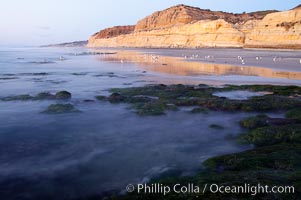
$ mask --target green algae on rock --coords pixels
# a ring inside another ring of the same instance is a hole
[[[258,147],[243,152],[209,158],[203,163],[204,167],[197,175],[185,177],[178,176],[164,177],[160,179],[153,180],[147,184],[150,186],[155,183],[167,185],[172,187],[176,184],[186,185],[193,184],[203,189],[205,184],[209,185],[214,184],[221,186],[243,186],[248,183],[251,186],[259,185],[278,186],[290,186],[291,193],[276,193],[271,195],[270,193],[259,193],[252,195],[254,193],[212,193],[207,190],[203,194],[183,193],[179,194],[171,192],[166,195],[143,193],[138,194],[137,191],[120,196],[120,195],[108,197],[108,199],[115,200],[126,200],[137,199],[135,200],[154,199],[164,200],[167,199],[179,200],[188,199],[214,199],[219,200],[242,199],[247,200],[262,199],[271,200],[278,199],[282,200],[291,199],[300,199],[301,197],[301,145],[300,135],[294,138],[290,136],[288,141],[287,137],[279,137],[271,143],[267,140],[263,139],[260,147],[256,145]],[[290,133],[295,132],[300,132],[301,124],[291,126]],[[271,132],[281,129],[281,132],[285,133],[286,126],[275,127]],[[251,144],[258,143],[253,140],[247,140]],[[272,126],[264,127],[267,130],[272,128]],[[263,128],[255,128],[253,130],[260,130]],[[258,135],[259,139],[261,137],[266,138],[262,135]],[[248,134],[254,134],[250,130]]]
[[[60,91],[55,94],[51,94],[50,92],[41,92],[36,95],[37,96],[32,96],[28,94],[21,95],[17,95],[5,97],[0,98],[1,101],[23,101],[46,100],[63,100],[70,99],[71,97],[71,93],[67,91]]]
[[[70,92],[66,91],[60,91],[56,93],[55,96],[56,99],[70,99],[72,95],[71,94]]]
[[[237,137],[237,140],[244,143],[253,145],[253,148],[243,152],[214,157],[206,160],[202,169],[196,175],[188,177],[175,176],[165,177],[149,182],[148,185],[156,183],[172,186],[179,183],[183,185],[191,183],[203,188],[205,184],[217,184],[221,186],[242,186],[246,184],[253,185],[259,185],[257,184],[272,186],[294,186],[294,193],[282,193],[269,194],[259,193],[255,195],[238,193],[229,194],[215,193],[214,194],[207,191],[203,194],[193,194],[189,193],[177,194],[173,192],[169,193],[165,196],[161,194],[149,194],[133,192],[125,195],[113,195],[106,199],[119,200],[157,199],[161,200],[170,199],[176,200],[189,199],[214,199],[218,200],[231,199],[242,199],[246,200],[261,199],[271,200],[278,199],[282,200],[291,199],[301,199],[301,132],[300,109],[300,88],[291,86],[228,86],[224,88],[208,88],[200,94],[200,90],[194,93],[192,87],[185,87],[189,91],[180,91],[186,86],[181,86],[177,85],[172,87],[168,86],[161,86],[157,88],[145,87],[146,91],[141,88],[114,89],[124,96],[124,103],[132,102],[128,99],[135,95],[151,95],[159,98],[150,103],[159,103],[158,108],[164,113],[166,103],[173,103],[178,106],[189,105],[198,106],[195,111],[202,111],[206,109],[232,111],[258,111],[262,114],[244,119],[239,123],[247,132]],[[212,92],[219,90],[220,91],[241,89],[244,88],[260,91],[271,91],[274,93],[260,97],[256,97],[241,101],[214,97],[211,96]],[[286,111],[286,118],[272,118],[263,113],[266,111],[279,111],[277,110]],[[134,107],[134,109],[139,109],[150,102],[135,102],[134,106],[138,103],[140,107]],[[213,123],[212,127],[217,127]]]
[[[0,100],[5,101],[23,101],[34,100],[34,97],[30,95],[25,94],[23,95],[10,96],[2,98]]]
[[[41,113],[52,114],[61,114],[66,113],[79,112],[79,110],[78,110],[71,104],[53,104],[49,105],[47,109]]]
[[[298,120],[301,121],[301,108],[297,108],[290,110],[286,112],[286,117],[292,119]]]
[[[209,110],[208,112],[208,109],[200,107],[196,107],[198,108],[194,108],[189,112],[194,114],[199,113],[208,114]]]
[[[35,97],[35,100],[50,100],[55,99],[55,95],[52,94],[48,92],[40,92],[42,93],[38,93]]]
[[[224,129],[224,127],[220,125],[216,124],[213,124],[209,125],[210,128],[215,129]]]
[[[102,100],[107,100],[112,103],[126,103],[133,104],[133,109],[138,109],[138,113],[144,113],[147,115],[152,115],[152,112],[148,112],[149,104],[151,104],[153,108],[157,105],[159,106],[157,110],[161,109],[160,113],[167,111],[169,107],[165,105],[174,105],[174,107],[189,106],[197,106],[206,109],[224,111],[257,111],[261,112],[266,111],[289,110],[297,107],[301,107],[301,100],[298,95],[301,95],[301,91],[300,87],[294,86],[290,86],[250,85],[236,86],[228,85],[222,88],[211,87],[202,85],[196,86],[184,85],[180,84],[174,85],[166,85],[161,84],[157,85],[149,85],[142,87],[118,88],[111,89],[112,94],[109,97],[99,96],[95,98]],[[252,98],[242,100],[228,99],[221,97],[214,96],[213,93],[217,92],[234,91],[238,91],[240,90],[244,90],[260,92],[264,92],[267,94],[263,96],[251,97]],[[200,109],[192,110],[192,113],[197,113]],[[158,112],[154,112],[155,116]],[[144,108],[146,108],[145,113]]]
[[[244,141],[247,143],[253,144],[257,146],[264,146],[271,145],[282,142],[298,143],[300,142],[301,144],[301,124],[296,124],[294,125],[273,126],[259,128],[252,130],[246,134],[243,134],[239,136],[240,140]]]
[[[240,124],[241,126],[248,129],[252,129],[262,127],[268,126],[268,121],[267,123],[268,117],[267,115],[260,114],[262,115],[259,115],[252,117],[247,118],[241,121]]]

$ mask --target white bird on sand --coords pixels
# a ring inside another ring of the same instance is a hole
[[[301,58],[299,61],[300,65],[301,63]]]
[[[60,60],[64,60],[66,59],[62,56],[60,56],[59,58]]]
[[[243,57],[242,59],[241,57],[241,62],[244,66],[245,64]]]
[[[273,62],[276,62],[277,61],[277,57],[274,57],[273,60]]]
[[[214,57],[210,55],[208,55],[204,57],[206,58],[204,59],[213,59]]]
[[[157,56],[151,55],[151,59],[155,62],[158,62],[159,58],[159,56]]]
[[[124,64],[124,61],[122,59],[120,60],[121,64]]]

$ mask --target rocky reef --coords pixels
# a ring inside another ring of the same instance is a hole
[[[288,48],[301,49],[301,11],[300,6],[288,11],[279,12],[275,10],[267,11],[261,11],[249,13],[236,14],[219,11],[211,11],[184,5],[178,5],[165,10],[156,12],[146,18],[139,20],[135,26],[119,26],[103,30],[90,37],[87,47],[126,47],[177,48],[191,48],[214,47],[245,47],[268,48]]]
[[[273,200],[300,199],[301,189],[300,175],[301,165],[300,159],[301,155],[301,87],[295,86],[251,85],[243,85],[239,86],[227,85],[221,88],[211,87],[207,85],[190,86],[186,85],[166,85],[160,84],[141,87],[121,88],[112,89],[110,96],[97,96],[97,100],[115,103],[124,103],[131,104],[133,109],[140,115],[158,115],[163,114],[169,110],[176,110],[182,106],[192,106],[191,114],[205,114],[212,111],[236,112],[249,111],[252,115],[240,121],[243,133],[232,138],[233,142],[237,142],[246,145],[251,145],[248,149],[242,152],[218,156],[205,160],[199,172],[191,176],[182,176],[178,174],[168,174],[153,179],[146,185],[159,184],[172,188],[177,184],[184,186],[191,184],[200,188],[201,192],[189,192],[177,193],[173,191],[166,194],[156,193],[138,192],[137,188],[123,195],[117,192],[106,194],[104,199],[116,200],[173,199],[179,200],[186,199],[214,199],[219,200],[242,199],[249,200],[260,199]],[[219,192],[215,193],[205,187],[214,184],[221,186],[243,186],[247,184],[251,186],[259,185],[264,186],[294,187],[290,192],[266,193],[262,192],[254,193],[250,191],[246,193]],[[240,100],[215,96],[216,92],[228,92],[240,90],[259,92],[268,91],[269,93]],[[269,116],[269,112],[277,112],[286,116],[277,118]],[[217,129],[223,129],[223,125],[211,124],[208,128]],[[101,198],[96,195],[86,200],[91,200]]]
[[[192,86],[179,84],[177,85],[167,85],[161,84],[157,85],[150,85],[142,87],[120,88],[111,89],[112,94],[108,96],[97,96],[96,99],[103,101],[108,101],[111,103],[126,103],[131,104],[136,113],[143,116],[148,115],[163,115],[168,111],[172,110],[175,111],[184,106],[191,106],[192,108],[191,113],[206,113],[208,110],[234,112],[234,111],[255,112],[278,111],[287,111],[291,109],[295,109],[295,111],[291,111],[286,115],[292,120],[280,121],[282,120],[271,119],[265,116],[253,118],[241,123],[246,128],[251,128],[256,127],[261,124],[264,125],[286,124],[295,119],[289,116],[299,116],[301,111],[296,109],[301,107],[301,101],[300,97],[301,93],[301,87],[295,86],[283,86],[261,85],[249,85],[235,86],[231,85],[220,88],[212,87],[205,85]],[[241,100],[220,97],[213,95],[217,92],[232,92],[235,91],[249,91],[254,93],[254,96]],[[258,97],[257,93],[262,95]]]

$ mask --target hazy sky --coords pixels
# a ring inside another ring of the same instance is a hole
[[[134,24],[140,19],[158,10],[161,10],[177,4],[185,4],[206,9],[227,11],[230,12],[246,12],[271,9],[284,10],[290,9],[301,3],[300,0],[186,0],[184,1],[176,0],[85,0],[1,0],[0,7],[0,24],[1,28],[0,35],[0,45],[38,45],[88,39],[89,36],[103,28],[118,25],[130,25]]]

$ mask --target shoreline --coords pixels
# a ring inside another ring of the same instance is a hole
[[[105,48],[103,49],[96,49],[99,51],[106,50],[116,51],[116,54],[105,58],[101,58],[99,60],[120,62],[120,61],[138,64],[143,70],[162,73],[166,73],[176,75],[191,75],[194,77],[202,77],[200,80],[208,78],[211,76],[222,76],[226,78],[232,75],[235,76],[244,76],[252,78],[252,75],[258,79],[272,79],[267,82],[274,82],[271,80],[275,78],[276,85],[281,85],[281,79],[284,79],[285,84],[292,84],[301,85],[297,82],[301,80],[301,66],[298,62],[297,58],[299,54],[295,52],[282,52],[262,51],[255,53],[258,51],[250,51],[246,50],[242,51],[237,51],[237,49],[231,49],[225,53],[222,49],[217,50],[213,49],[200,50],[192,49],[139,49],[126,48],[128,49],[112,48]],[[245,58],[245,62],[243,65],[236,55],[240,55]],[[254,58],[262,56],[262,60],[257,60]],[[280,60],[272,62],[275,57]],[[242,85],[247,80],[241,80]],[[206,59],[209,54],[212,58]],[[153,60],[154,55],[157,60]],[[236,83],[240,79],[235,79]],[[255,84],[257,82],[250,81]],[[260,83],[265,81],[260,80]]]
[[[149,46],[141,47],[131,47],[123,46],[117,47],[119,46],[113,47],[99,46],[95,47],[91,46],[84,46],[85,48],[92,49],[114,48],[119,49],[154,49],[165,50],[163,49],[171,50],[175,49],[182,50],[194,50],[213,49],[233,49],[252,50],[259,50],[266,51],[264,50],[275,51],[301,51],[301,48],[290,48],[264,47],[230,47],[232,46],[226,47],[194,47],[188,48],[190,47],[182,47],[184,48],[178,47],[147,47]],[[78,46],[81,47],[83,46]],[[51,49],[51,46],[50,47]]]

